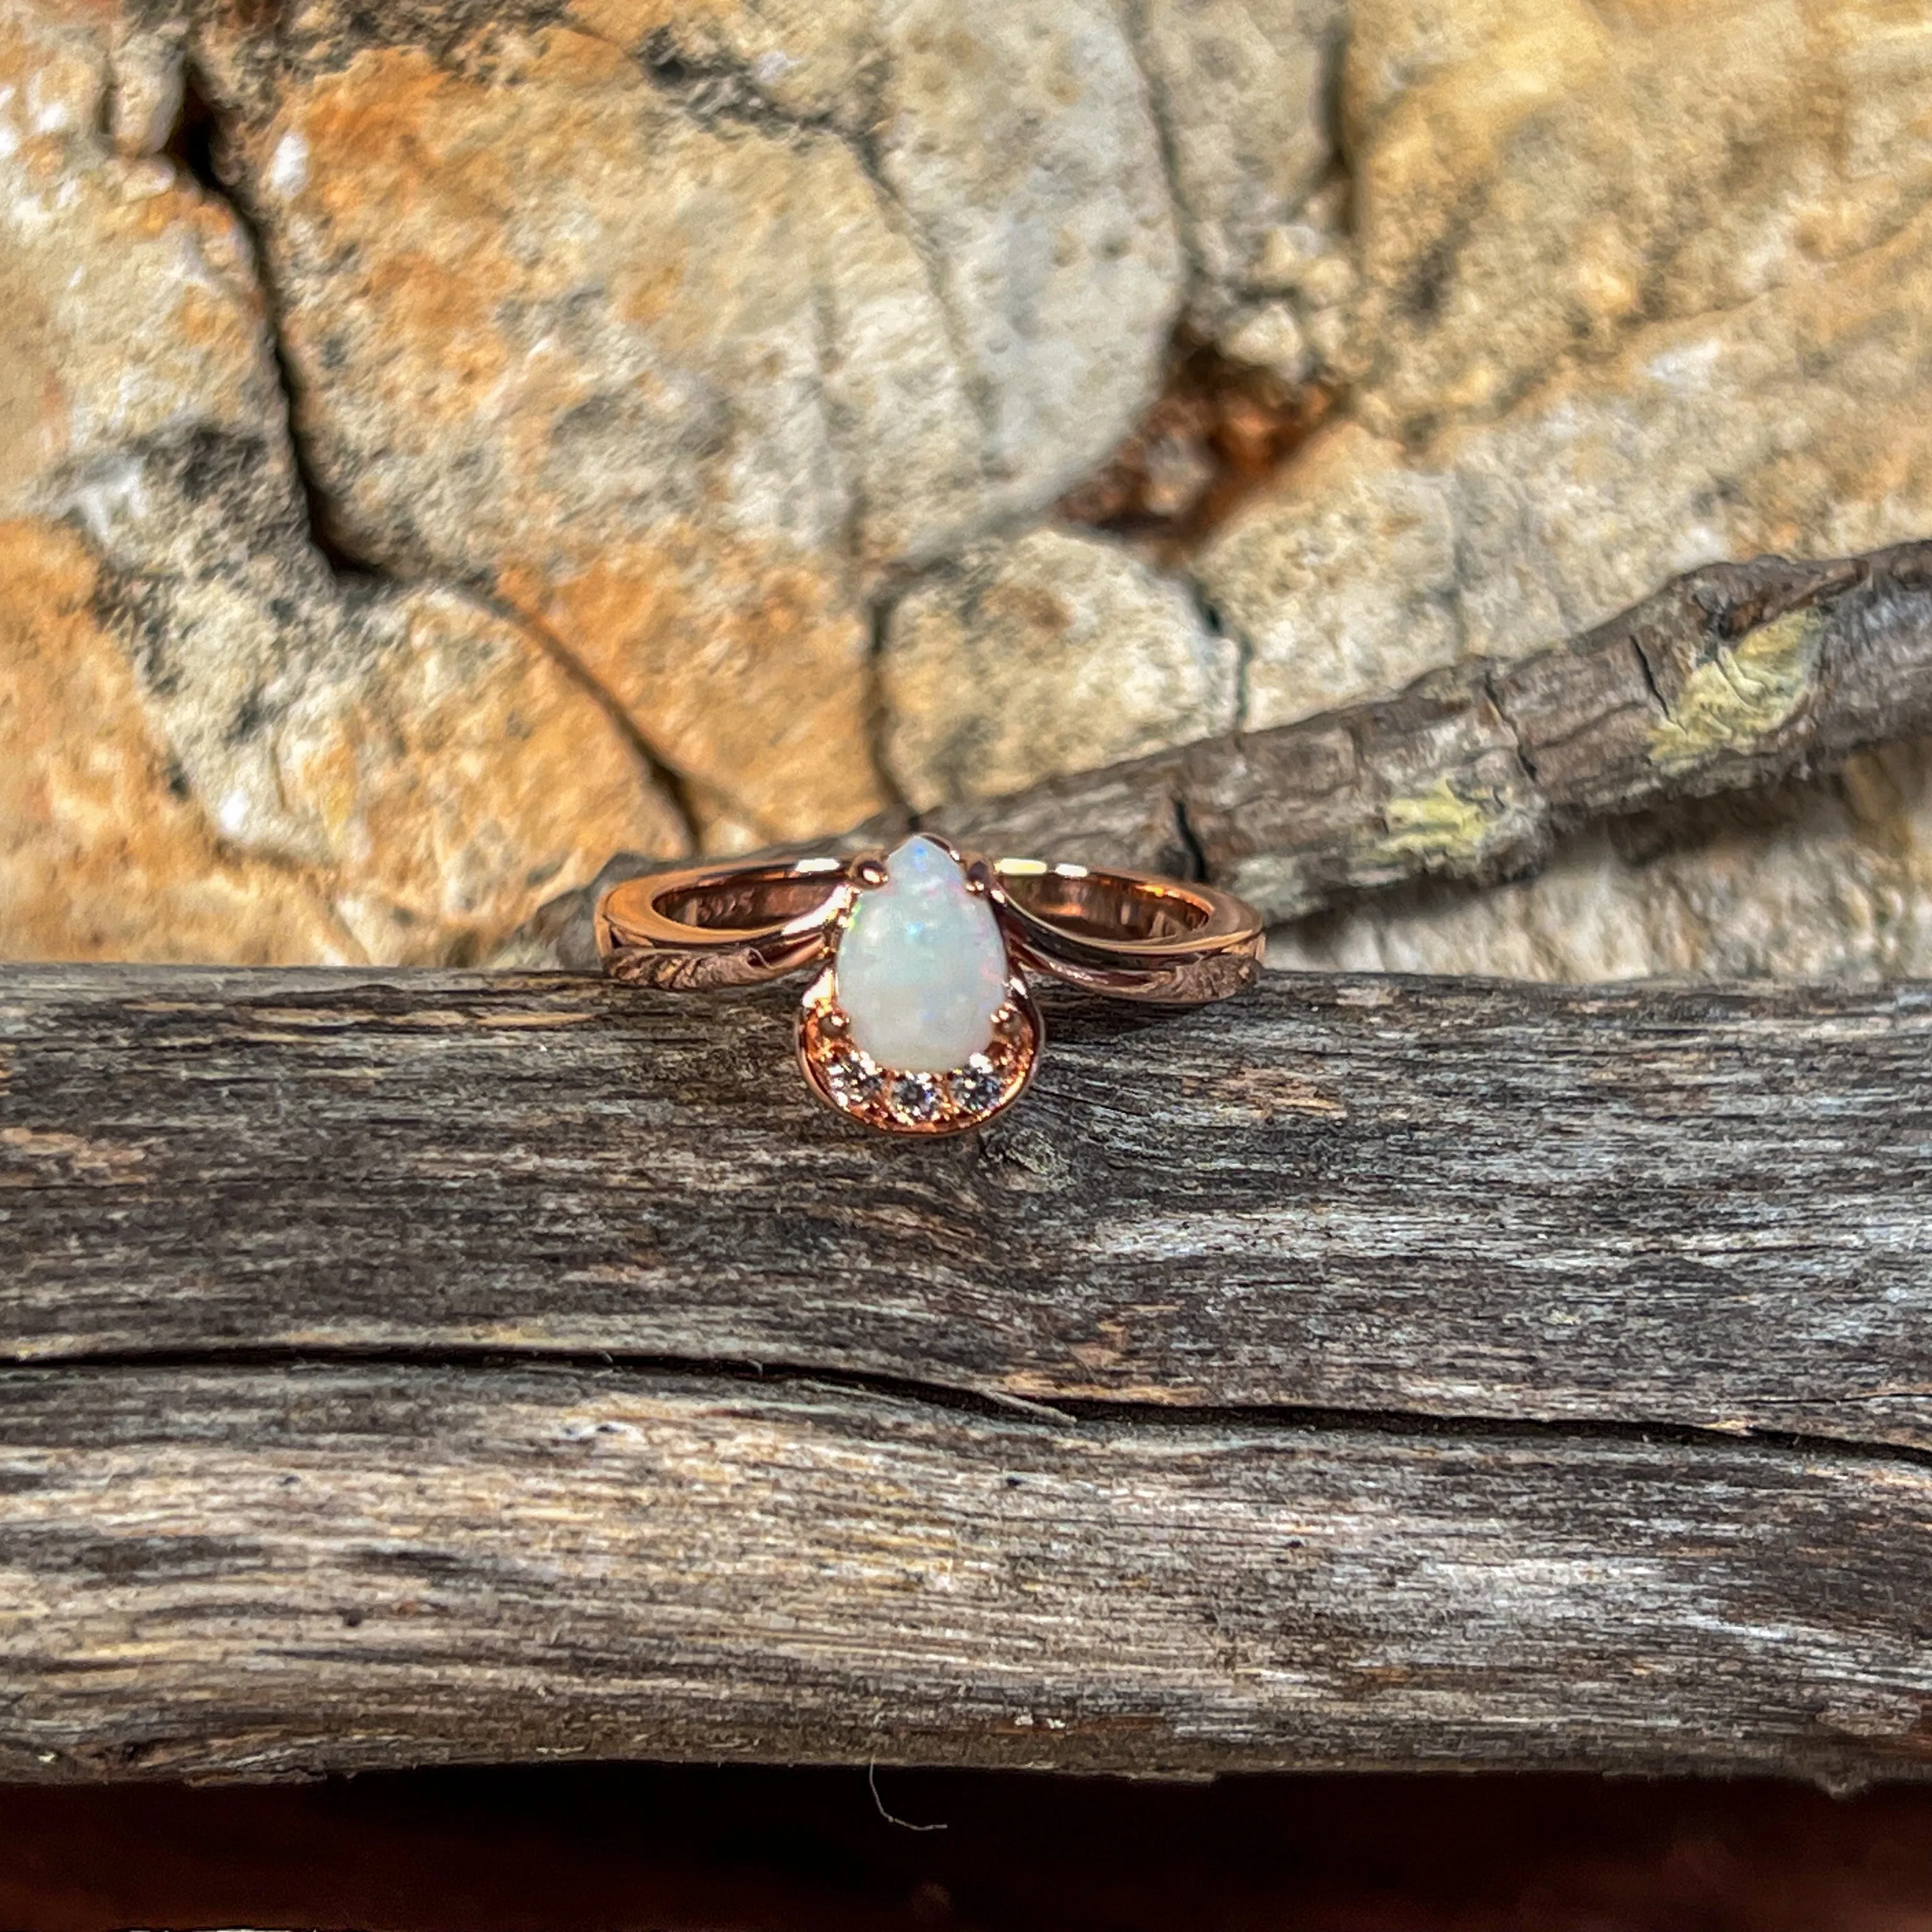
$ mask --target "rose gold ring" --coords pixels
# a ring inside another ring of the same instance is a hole
[[[778,862],[721,863],[645,876],[616,884],[601,898],[595,922],[606,973],[624,981],[682,992],[746,986],[818,967],[797,1020],[797,1054],[808,1086],[821,1102],[869,1127],[926,1136],[955,1132],[988,1120],[1017,1100],[1036,1067],[1044,1034],[1025,975],[1036,970],[1094,992],[1143,1001],[1190,1005],[1226,998],[1253,982],[1264,954],[1264,927],[1252,907],[1210,886],[1134,872],[961,854],[944,840],[922,833],[886,854]]]

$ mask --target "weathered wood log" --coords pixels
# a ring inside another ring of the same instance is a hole
[[[871,1138],[812,1107],[790,1064],[785,993],[694,1000],[558,977],[15,968],[1,971],[0,1768],[12,1775],[238,1774],[560,1753],[1052,1765],[1138,1772],[1398,1763],[1776,1769],[1841,1783],[1932,1767],[1932,989],[1606,988],[1282,976],[1226,1006],[1167,1015],[1061,1000],[1040,1082],[1010,1120],[937,1146]]]
[[[916,1397],[600,1369],[382,1366],[0,1373],[4,1664],[0,1768],[16,1775],[254,1774],[559,1754],[933,1762],[1184,1772],[1298,1765],[1777,1768],[1841,1778],[1932,1766],[1932,1660],[1924,1635],[1932,1471],[1890,1457],[1773,1446],[1482,1430],[1431,1434],[1226,1418],[1039,1422],[973,1415]]]
[[[1276,976],[1234,1002],[1176,1014],[1049,996],[1047,1060],[1022,1108],[986,1133],[918,1147],[862,1134],[812,1105],[790,1060],[790,993],[681,998],[567,978],[13,967],[0,970],[0,1360],[290,1348],[594,1352],[906,1379],[982,1396],[1781,1429],[1932,1444],[1932,988],[1555,988],[1490,982]]]
[[[1401,693],[1269,730],[1208,740],[1114,766],[1048,781],[1015,796],[880,818],[808,850],[860,849],[917,824],[979,850],[1130,866],[1204,878],[1246,896],[1273,922],[1300,917],[1354,893],[1433,875],[1486,884],[1534,872],[1562,835],[1586,823],[1680,800],[1768,786],[1834,766],[1859,750],[1932,730],[1932,542],[1850,559],[1796,562],[1775,556],[1698,569],[1604,625],[1527,658],[1507,663],[1478,656],[1426,676]],[[540,912],[506,957],[517,964],[594,967],[589,912],[595,890],[565,895]],[[599,884],[649,869],[650,861],[620,854]]]

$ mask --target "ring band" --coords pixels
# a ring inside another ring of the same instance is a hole
[[[609,889],[596,908],[598,949],[610,976],[664,989],[699,991],[751,985],[820,967],[799,1016],[797,1052],[808,1083],[820,1100],[866,1125],[897,1133],[945,1134],[982,1124],[1013,1103],[1033,1076],[1044,1035],[1024,976],[1034,970],[1112,998],[1190,1005],[1226,998],[1253,982],[1264,953],[1261,916],[1240,899],[1207,885],[1136,872],[962,854],[944,840],[921,833],[886,855],[704,866],[630,879]]]

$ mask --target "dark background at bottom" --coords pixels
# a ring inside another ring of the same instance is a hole
[[[1932,1790],[1889,1786],[1844,1802],[1775,1782],[1646,1782],[1538,1777],[1240,1778],[1198,1786],[880,1769],[878,1794],[898,1817],[946,1830],[911,1831],[880,1816],[864,1772],[615,1766],[429,1772],[280,1787],[0,1788],[0,1923],[12,1932],[97,1932],[131,1928],[351,1928],[368,1932],[610,1932],[632,1927],[728,1932],[1046,1928],[1066,1932],[1322,1928],[1322,1932],[1932,1932]]]

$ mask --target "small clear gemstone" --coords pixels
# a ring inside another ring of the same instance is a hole
[[[848,1106],[868,1106],[878,1101],[885,1083],[880,1070],[863,1054],[848,1049],[837,1053],[828,1063],[826,1074],[826,1084],[835,1098]]]
[[[965,1112],[976,1114],[988,1112],[998,1104],[1004,1090],[1004,1083],[1000,1074],[984,1056],[976,1055],[966,1066],[949,1076],[949,1085],[953,1101]]]
[[[939,1082],[932,1076],[925,1073],[908,1072],[897,1075],[890,1084],[890,1102],[895,1113],[904,1119],[920,1122],[929,1121],[937,1115],[940,1104]]]

